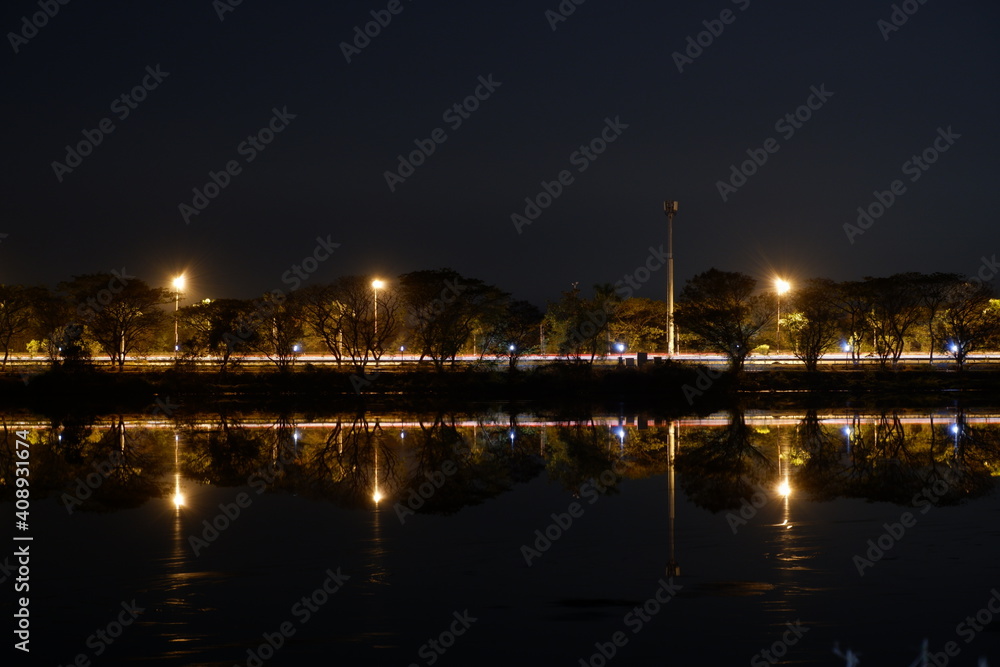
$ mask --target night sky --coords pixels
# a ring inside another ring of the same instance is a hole
[[[50,285],[76,274],[121,269],[164,287],[179,270],[187,270],[191,298],[255,295],[287,286],[281,275],[317,248],[317,236],[341,244],[308,280],[327,281],[351,273],[394,275],[448,266],[542,305],[577,281],[583,287],[632,275],[665,240],[664,198],[680,201],[674,234],[678,291],[686,279],[713,266],[767,279],[777,270],[792,278],[849,279],[907,271],[976,273],[1000,248],[996,219],[1000,5],[985,1],[907,1],[892,25],[893,3],[868,1],[777,3],[754,0],[661,3],[590,0],[556,23],[559,2],[319,2],[244,0],[234,8],[220,2],[67,2],[43,27],[25,29],[22,17],[40,13],[37,1],[15,0],[3,4],[3,211],[0,282]],[[202,211],[186,220],[179,208],[232,160],[239,171]],[[869,228],[851,238],[843,229],[897,179],[900,195]],[[445,138],[413,173],[390,188],[385,174],[438,130]],[[565,170],[562,192],[529,226],[511,220]],[[364,48],[343,53],[374,10],[392,19]],[[748,152],[768,158],[736,191],[719,192]],[[101,142],[70,172],[60,168],[86,131],[98,130]],[[271,123],[276,109],[291,116],[261,151],[244,142]],[[667,272],[655,272],[635,295],[663,299]],[[595,160],[576,152],[603,134],[614,139]],[[131,108],[120,98],[145,80],[151,89]],[[939,139],[934,164],[905,165]],[[451,108],[479,91],[480,98],[465,119]],[[777,123],[811,101],[808,120]],[[701,53],[687,42],[703,31]]]

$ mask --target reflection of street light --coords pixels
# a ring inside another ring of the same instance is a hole
[[[787,454],[782,454],[780,440],[778,446],[778,472],[781,479],[777,488],[777,492],[783,497],[787,499],[791,494],[789,462]],[[784,460],[784,468],[782,471],[782,460]]]
[[[186,283],[185,275],[181,274],[173,279],[172,284],[175,295],[175,335],[174,356],[176,360],[179,349],[178,326],[179,314],[178,316],[179,304],[179,299],[181,292],[184,290]]]
[[[789,458],[790,454],[790,450],[783,455],[781,451],[781,441],[779,438],[778,447],[778,470],[781,480],[777,487],[778,494],[784,498],[784,519],[781,525],[788,529],[792,527],[789,521],[790,517],[790,508],[789,501],[792,490],[790,483],[790,463]],[[781,461],[784,460],[784,470],[782,471]]]
[[[378,508],[378,504],[383,497],[383,496],[380,492],[378,484],[378,449],[376,445],[374,452],[375,459],[374,466],[374,488],[373,499],[376,504],[376,509]]]
[[[781,296],[788,292],[792,288],[789,282],[780,278],[775,278],[774,283],[777,296],[777,310],[776,333],[776,354],[780,352],[780,302]]]
[[[175,492],[173,498],[175,509],[179,511],[181,507],[185,504],[185,499],[181,491],[180,482],[179,459],[179,435],[175,433]]]

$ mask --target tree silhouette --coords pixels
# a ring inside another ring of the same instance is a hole
[[[747,357],[754,346],[753,341],[768,323],[773,315],[767,297],[754,293],[757,283],[755,279],[742,273],[720,271],[713,268],[693,277],[685,286],[680,297],[675,315],[678,325],[696,334],[714,349],[727,355],[732,372],[741,372]]]

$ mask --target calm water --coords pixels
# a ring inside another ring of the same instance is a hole
[[[847,664],[848,649],[865,665],[918,665],[923,640],[937,654],[953,641],[951,665],[1000,664],[1000,612],[1000,562],[1000,409],[856,412],[835,408],[817,412],[730,413],[668,420],[633,414],[580,415],[574,420],[533,413],[308,415],[198,414],[174,420],[127,414],[53,424],[40,418],[6,417],[4,515],[13,521],[14,430],[28,429],[31,441],[31,664],[282,665],[604,665]]]

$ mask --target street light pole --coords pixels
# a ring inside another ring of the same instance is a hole
[[[780,304],[781,296],[789,291],[791,287],[790,283],[780,278],[776,278],[774,282],[777,296],[777,309],[776,332],[776,354],[780,354]]]
[[[384,286],[384,282],[376,278],[372,283],[374,298],[374,337],[372,345],[372,351],[375,356],[376,368],[378,368],[379,358],[376,352],[375,348],[378,344],[377,308],[378,303],[377,298],[377,293],[378,289]]]
[[[175,362],[178,356],[179,346],[179,329],[178,325],[179,321],[179,299],[181,292],[185,286],[185,277],[182,273],[182,275],[175,277],[172,283],[175,294],[175,309],[174,323],[175,325],[174,355]]]
[[[664,204],[664,211],[668,220],[668,248],[667,252],[668,278],[667,303],[668,307],[667,336],[668,357],[673,357],[676,352],[676,337],[674,321],[674,270],[672,242],[672,229],[673,217],[678,209],[678,201],[666,200]]]

